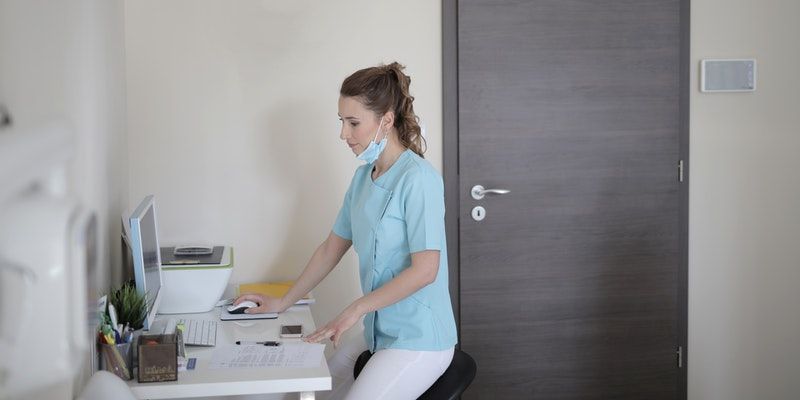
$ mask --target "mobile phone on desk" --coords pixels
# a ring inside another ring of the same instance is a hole
[[[302,338],[302,325],[281,325],[280,334],[280,338]]]

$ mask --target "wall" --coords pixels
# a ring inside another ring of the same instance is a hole
[[[123,1],[92,0],[56,1],[0,0],[0,102],[6,104],[13,116],[15,126],[24,127],[54,121],[65,123],[74,133],[75,155],[69,167],[68,183],[70,195],[98,214],[100,261],[96,288],[103,291],[115,277],[118,266],[120,213],[127,200],[127,152],[125,147],[124,16]]]
[[[342,80],[357,69],[396,60],[407,65],[417,113],[428,128],[429,160],[441,168],[441,14],[439,2],[424,0],[395,3],[355,0],[330,2],[314,1],[172,1],[126,1],[126,27],[129,177],[130,181],[129,206],[134,207],[145,194],[155,194],[159,216],[159,232],[162,243],[197,242],[225,243],[235,246],[236,260],[231,282],[296,278],[317,246],[328,235],[353,172],[359,163],[340,139],[337,112],[338,90]],[[312,309],[319,324],[329,321],[360,294],[356,260],[352,251],[314,293],[320,300]]]
[[[127,202],[127,153],[125,149],[125,118],[123,1],[89,0],[62,2],[1,0],[0,9],[0,100],[7,104],[17,126],[33,125],[49,121],[63,121],[71,127],[75,135],[76,153],[70,171],[70,191],[83,204],[97,212],[101,229],[101,287],[105,287],[118,268],[119,218],[123,204]]]
[[[693,0],[692,4],[691,41],[691,151],[689,285],[689,400],[783,399],[796,398],[800,392],[800,347],[797,342],[800,337],[800,245],[800,128],[800,80],[797,73],[800,57],[799,35],[800,2],[780,0],[751,1],[739,0]],[[758,62],[758,87],[755,93],[701,94],[698,88],[699,60],[703,58],[756,58]]]

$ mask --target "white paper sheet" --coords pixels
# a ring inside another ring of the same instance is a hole
[[[214,350],[210,364],[210,369],[237,368],[260,368],[269,367],[292,368],[304,368],[319,367],[323,361],[324,344],[304,343],[306,342],[288,343],[284,342],[279,346],[247,345],[223,346]]]

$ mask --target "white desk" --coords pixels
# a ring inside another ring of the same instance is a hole
[[[325,360],[316,368],[256,368],[210,369],[209,364],[215,347],[204,347],[186,346],[186,356],[197,358],[195,370],[182,371],[178,372],[178,380],[173,382],[145,383],[138,383],[136,379],[127,382],[138,399],[169,399],[176,398],[298,392],[301,400],[314,400],[314,391],[331,390],[331,377]],[[276,319],[268,320],[219,321],[219,307],[207,313],[198,314],[158,315],[156,321],[161,323],[170,318],[218,320],[217,345],[234,344],[236,340],[270,340],[291,341],[300,339],[279,339],[279,325],[296,324],[303,325],[303,331],[307,334],[315,331],[314,321],[307,305],[292,307]],[[156,323],[154,333],[160,324]]]

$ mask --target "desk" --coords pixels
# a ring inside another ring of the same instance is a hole
[[[316,368],[256,368],[210,369],[209,364],[215,347],[204,347],[186,346],[186,356],[197,358],[196,369],[178,372],[178,380],[173,382],[145,383],[138,383],[136,379],[127,382],[137,399],[160,399],[276,393],[298,392],[301,400],[314,400],[314,391],[331,390],[331,378],[326,361]],[[201,319],[218,321],[217,346],[232,344],[237,340],[275,340],[288,341],[300,339],[279,339],[279,325],[300,324],[306,334],[316,331],[314,322],[308,305],[292,306],[276,319],[267,320],[219,321],[219,307],[207,313],[190,314],[158,315],[153,329],[154,333],[170,318]]]

